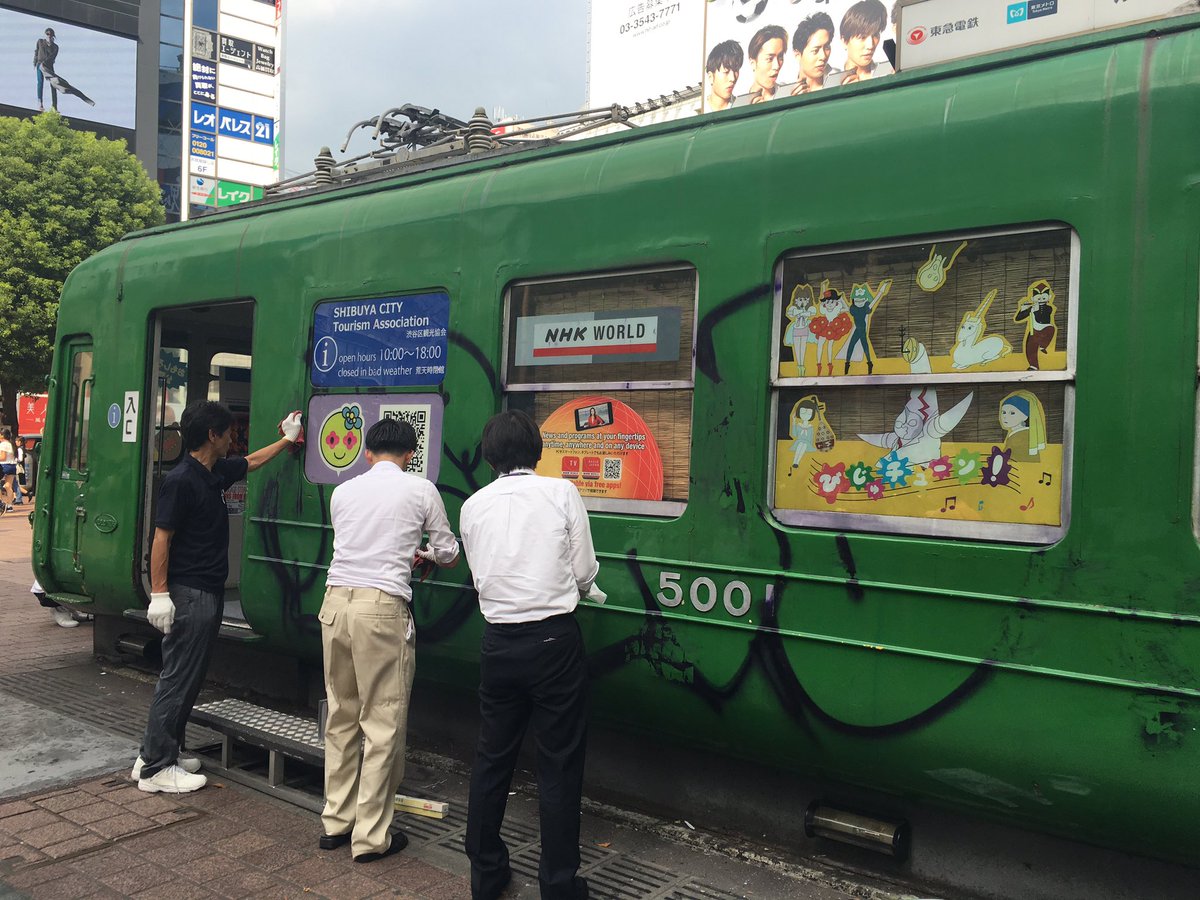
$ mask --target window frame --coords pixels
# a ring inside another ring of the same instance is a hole
[[[681,261],[676,263],[614,269],[549,277],[515,279],[505,285],[502,309],[500,385],[504,409],[510,408],[509,395],[557,392],[581,393],[613,391],[659,391],[674,390],[690,392],[687,474],[690,482],[694,441],[694,425],[696,358],[695,350],[700,321],[699,301],[700,271],[693,263]],[[687,272],[693,277],[691,324],[688,379],[660,379],[584,382],[580,381],[568,382],[545,381],[512,383],[509,376],[511,337],[516,332],[513,317],[513,294],[516,289],[530,285],[549,284],[561,285],[573,282],[658,274],[669,272]],[[690,488],[687,499],[681,500],[647,500],[602,498],[580,495],[588,512],[620,514],[650,518],[676,518],[683,514],[690,500]]]
[[[502,361],[500,385],[503,392],[531,392],[572,391],[584,388],[591,390],[694,389],[696,368],[695,349],[699,323],[698,301],[699,297],[699,270],[689,262],[669,265],[609,270],[565,276],[514,280],[506,285],[504,294],[501,357]],[[512,291],[519,287],[538,284],[564,284],[575,281],[584,281],[640,275],[650,275],[667,272],[690,272],[694,274],[693,307],[689,379],[586,382],[521,382],[513,385],[509,379],[510,324],[512,320]]]
[[[1029,225],[924,234],[878,241],[845,243],[791,250],[781,253],[774,266],[769,389],[770,401],[766,496],[772,518],[781,525],[800,528],[889,534],[919,537],[943,537],[1044,546],[1060,541],[1070,527],[1071,509],[1078,332],[1081,243],[1077,229],[1064,221]],[[781,508],[776,505],[777,440],[781,396],[786,389],[879,386],[991,384],[1001,383],[1019,385],[1043,383],[1061,384],[1064,389],[1060,525],[1047,525],[992,522]],[[1069,288],[1066,294],[1066,367],[1062,370],[886,375],[849,375],[782,377],[778,375],[782,351],[783,267],[790,260],[984,238],[1024,235],[1065,230],[1069,232]]]

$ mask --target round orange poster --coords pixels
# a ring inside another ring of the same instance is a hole
[[[608,397],[590,396],[574,400],[558,408],[541,425],[544,450],[536,472],[544,476],[565,478],[574,482],[583,496],[619,499],[661,500],[663,495],[663,468],[659,448],[642,418],[628,405]]]

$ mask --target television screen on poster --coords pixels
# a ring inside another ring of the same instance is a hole
[[[135,128],[136,64],[136,40],[118,36],[28,13],[0,7],[0,104],[32,111],[55,108],[68,119],[93,122],[131,130]]]

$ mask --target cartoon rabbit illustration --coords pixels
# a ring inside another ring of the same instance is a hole
[[[1010,344],[1002,335],[986,335],[986,313],[997,294],[997,290],[991,290],[978,308],[965,314],[958,328],[956,343],[951,347],[952,364],[954,369],[964,369],[972,366],[985,364],[1010,354],[1013,350]]]

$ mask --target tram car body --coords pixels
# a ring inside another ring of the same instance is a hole
[[[482,424],[502,407],[527,409],[543,426],[542,473],[575,479],[589,505],[607,602],[579,608],[591,662],[597,720],[713,753],[1176,860],[1194,861],[1194,824],[1200,817],[1200,564],[1195,513],[1200,78],[1200,19],[1193,17],[898,76],[756,107],[305,192],[130,236],[76,268],[62,293],[34,539],[35,573],[56,598],[111,618],[145,606],[154,494],[181,451],[176,419],[186,401],[212,396],[232,406],[243,451],[274,440],[283,413],[305,411],[305,451],[253,474],[227,498],[231,520],[230,616],[267,649],[320,662],[318,611],[332,545],[328,506],[333,486],[364,469],[361,438],[381,415],[408,417],[423,435],[419,470],[438,483],[455,526],[461,501],[493,477],[479,453]],[[465,565],[415,586],[421,681],[473,689],[482,623]]]

